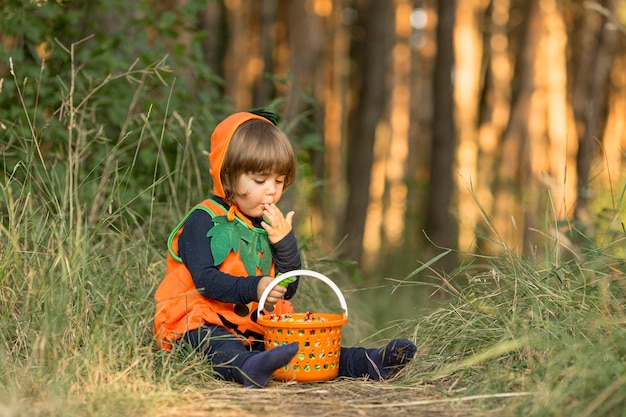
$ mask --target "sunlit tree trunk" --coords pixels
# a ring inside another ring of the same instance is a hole
[[[455,22],[456,0],[440,0],[437,4],[437,50],[435,62],[433,85],[433,141],[432,145],[429,188],[426,217],[425,231],[431,241],[437,246],[455,249],[457,245],[457,228],[456,221],[452,214],[455,188],[453,174],[455,170],[456,138],[452,81],[454,60],[453,32]],[[438,267],[448,271],[456,266],[456,259],[451,253],[439,263]]]
[[[244,2],[240,0],[227,0],[224,2],[227,11],[228,33],[228,40],[225,58],[225,69],[224,73],[225,85],[224,94],[233,100],[237,111],[253,107],[253,86],[263,71],[263,62],[261,52],[260,22],[258,18],[261,14],[261,2]]]
[[[350,111],[348,145],[347,180],[349,185],[347,206],[343,224],[343,234],[346,238],[344,249],[344,257],[359,262],[361,259],[366,212],[369,202],[374,146],[376,135],[384,114],[388,101],[389,81],[387,77],[393,41],[393,16],[391,3],[386,1],[365,0],[356,3],[360,24],[353,32],[356,67],[358,71],[354,73],[355,81],[353,88],[354,96]]]
[[[480,159],[477,169],[477,178],[472,183],[472,190],[481,208],[481,213],[484,221],[479,222],[475,230],[478,247],[484,247],[486,243],[481,243],[484,231],[488,229],[489,217],[494,206],[494,195],[492,191],[492,186],[495,182],[496,170],[500,139],[509,119],[512,70],[513,63],[510,54],[511,43],[509,39],[510,0],[492,0],[490,7],[487,11],[490,19],[487,25],[489,29],[485,44],[485,53],[488,61],[482,98],[482,109],[480,117],[479,138],[479,145]]]
[[[623,47],[614,63],[611,75],[612,92],[609,98],[609,102],[607,124],[604,134],[603,141],[604,155],[606,168],[604,176],[604,182],[606,186],[612,187],[614,195],[619,195],[620,190],[615,188],[626,181],[626,171],[624,163],[626,152],[626,114],[626,60]]]
[[[457,154],[458,174],[456,178],[458,201],[457,205],[459,228],[459,249],[466,251],[471,251],[474,241],[476,223],[480,217],[480,213],[471,194],[473,185],[477,181],[479,148],[478,121],[478,113],[480,101],[481,75],[483,56],[483,44],[482,29],[484,25],[484,9],[487,3],[482,0],[464,0],[458,2],[454,30],[455,59],[454,72],[454,79],[455,115],[458,132],[458,147]]]
[[[389,135],[378,135],[375,149],[381,149],[375,160],[374,166],[380,165],[381,173],[372,175],[372,184],[370,188],[370,201],[366,219],[363,265],[366,270],[372,270],[376,266],[381,273],[406,273],[413,265],[413,261],[402,265],[395,261],[387,262],[375,262],[380,255],[385,259],[393,259],[400,248],[404,247],[404,234],[407,197],[406,168],[407,170],[410,97],[409,80],[411,62],[409,40],[411,33],[410,18],[412,7],[410,0],[398,0],[395,9],[395,42],[393,47],[392,60]]]
[[[575,132],[568,132],[569,118],[567,94],[566,34],[561,9],[558,0],[542,0],[540,9],[541,27],[534,72],[535,86],[532,96],[530,116],[528,122],[529,174],[523,179],[525,216],[523,233],[524,239],[523,251],[534,251],[544,239],[536,230],[545,230],[546,215],[552,221],[567,219],[568,208],[573,207],[575,187],[575,153],[576,149]],[[556,247],[550,252],[556,255],[560,248]],[[551,59],[539,59],[548,55]]]
[[[555,218],[560,220],[568,218],[574,206],[576,195],[576,175],[575,171],[577,146],[576,133],[573,128],[573,111],[569,104],[567,90],[568,86],[567,73],[567,36],[563,14],[563,3],[559,0],[544,1],[543,9],[546,38],[540,56],[550,56],[542,61],[550,64],[546,71],[547,115],[547,132],[549,140],[549,171],[548,186],[550,191]]]
[[[527,151],[529,121],[531,114],[532,96],[534,89],[536,50],[540,31],[539,0],[530,0],[524,3],[523,16],[524,26],[518,30],[521,41],[518,48],[514,74],[519,81],[517,89],[512,99],[510,119],[502,138],[496,170],[497,174],[494,184],[494,204],[491,217],[486,223],[491,232],[490,241],[483,242],[483,248],[488,252],[497,252],[503,250],[522,251],[524,213],[521,196],[523,175],[526,170],[527,161],[523,156]]]
[[[322,160],[323,169],[317,168],[316,172],[324,180],[321,188],[323,192],[315,192],[318,210],[313,212],[313,220],[314,226],[319,226],[325,242],[332,243],[342,239],[338,236],[342,228],[339,221],[328,221],[328,219],[341,219],[344,215],[347,198],[347,187],[345,173],[345,165],[347,157],[345,135],[346,128],[347,102],[349,87],[347,81],[350,64],[349,53],[351,24],[343,24],[343,0],[319,1],[318,7],[328,6],[331,10],[323,9],[318,12],[326,16],[327,46],[324,51],[324,62],[323,69],[318,75],[318,90],[322,97],[324,116],[323,128],[319,131],[323,133],[324,150],[314,154],[316,167],[320,165],[318,159]]]

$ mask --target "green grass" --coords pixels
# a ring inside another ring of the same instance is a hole
[[[589,239],[575,251],[563,235],[546,233],[545,251],[531,259],[519,257],[504,248],[504,255],[497,257],[473,257],[450,281],[459,278],[469,283],[460,289],[447,286],[453,302],[406,326],[413,331],[424,352],[422,367],[414,369],[413,378],[445,381],[468,395],[485,395],[514,392],[522,394],[515,401],[506,403],[507,414],[541,416],[623,416],[626,404],[626,237],[612,229],[606,232],[618,237],[601,247],[593,247]],[[615,219],[608,224],[620,231],[626,203],[622,198]]]
[[[180,157],[171,168],[164,152],[155,156],[151,171],[143,169],[140,160],[144,153],[162,149],[165,123],[177,124],[176,115],[160,120],[151,119],[151,107],[147,105],[144,114],[128,108],[128,120],[121,121],[120,140],[113,140],[98,118],[97,96],[87,92],[83,97],[71,91],[59,93],[66,113],[37,126],[37,105],[23,101],[24,115],[2,131],[0,186],[0,318],[3,323],[0,344],[0,415],[111,415],[112,407],[128,410],[151,408],[144,395],[169,387],[196,374],[186,369],[195,359],[185,357],[185,352],[167,356],[156,349],[152,340],[153,293],[164,271],[163,243],[168,221],[178,212],[178,204],[163,196],[193,175],[198,165]],[[128,77],[154,77],[160,66],[156,65],[106,78],[95,89]],[[186,150],[188,143],[187,127],[181,122],[181,149]],[[26,81],[19,80],[19,69],[15,69],[15,84],[24,88]],[[141,95],[142,82],[127,84]],[[189,168],[177,170],[177,177],[167,174],[183,165]],[[183,202],[187,194],[182,192],[176,196]],[[190,196],[194,187],[184,187]],[[49,137],[51,132],[64,140]],[[200,381],[211,374],[205,371]]]
[[[209,369],[186,351],[158,352],[152,340],[153,293],[164,272],[164,242],[168,232],[198,195],[206,195],[198,179],[204,169],[191,138],[191,121],[172,111],[157,116],[148,101],[136,105],[145,92],[140,81],[127,84],[137,90],[135,102],[128,104],[128,119],[122,122],[115,140],[98,119],[98,95],[86,92],[70,101],[66,94],[61,94],[65,113],[42,127],[35,102],[23,101],[24,117],[2,130],[0,186],[0,340],[0,415],[20,416],[153,415],[158,403],[175,402],[183,387],[205,387],[215,382]],[[502,414],[541,416],[620,416],[626,408],[626,289],[625,238],[622,229],[625,203],[623,193],[613,200],[614,214],[605,225],[609,238],[586,239],[581,231],[573,252],[547,220],[544,247],[533,259],[518,257],[505,247],[499,257],[471,256],[464,267],[446,280],[468,282],[461,288],[446,286],[452,300],[429,314],[396,323],[395,333],[413,336],[420,348],[420,357],[408,369],[400,383],[413,385],[433,380],[448,396],[487,398],[485,408],[504,407]],[[133,80],[156,76],[159,64],[141,70],[133,69]],[[65,137],[65,142],[47,148],[48,128]],[[309,302],[325,303],[328,291],[311,288]],[[332,262],[307,259],[309,265],[322,265],[321,273],[335,272]],[[398,285],[399,290],[418,284],[411,276]],[[124,73],[102,82],[125,82]],[[173,155],[163,149],[168,139],[176,151]],[[507,399],[496,399],[503,393],[520,394]],[[359,296],[358,292],[348,295],[353,304]],[[25,85],[15,74],[15,85]]]

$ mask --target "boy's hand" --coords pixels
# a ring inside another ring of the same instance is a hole
[[[287,289],[277,284],[270,292],[267,297],[265,302],[265,306],[274,306],[279,300],[283,299]],[[259,282],[257,289],[257,299],[259,299],[269,284],[274,278],[270,276],[264,276]]]
[[[263,228],[267,231],[269,239],[271,243],[276,243],[283,239],[292,229],[292,223],[295,212],[291,211],[285,216],[275,204],[265,204],[263,214],[264,220],[261,224]]]

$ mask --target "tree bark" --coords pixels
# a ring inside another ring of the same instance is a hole
[[[429,192],[426,215],[425,231],[428,237],[435,245],[445,248],[457,249],[457,229],[456,220],[451,213],[454,197],[453,198],[455,184],[453,176],[456,152],[456,135],[454,119],[454,112],[453,87],[452,83],[454,60],[454,41],[453,36],[456,8],[456,0],[440,0],[437,4],[438,25],[436,30],[437,48],[434,71],[433,122],[433,138],[431,158]],[[451,271],[456,265],[456,257],[451,254],[441,259],[438,267],[446,271]]]
[[[484,211],[482,221],[477,222],[474,232],[478,247],[485,247],[482,237],[488,228],[488,216],[494,206],[494,199],[493,186],[496,180],[499,143],[510,116],[511,106],[510,102],[513,60],[511,56],[511,41],[509,35],[510,9],[510,0],[492,0],[491,4],[487,11],[489,31],[485,41],[485,53],[488,64],[485,74],[484,90],[482,91],[479,135],[479,147],[480,159],[476,181],[471,183],[478,202]]]
[[[323,193],[314,193],[315,209],[312,213],[312,220],[314,225],[320,225],[320,231],[322,239],[327,242],[332,243],[340,240],[338,234],[344,231],[341,222],[336,221],[328,222],[327,219],[341,219],[344,215],[347,198],[347,181],[345,176],[346,146],[345,136],[347,115],[347,102],[349,87],[347,82],[350,59],[349,55],[351,26],[342,24],[343,0],[333,0],[326,22],[327,46],[325,50],[323,69],[318,76],[319,87],[318,94],[323,95],[323,116],[322,126],[318,131],[323,133],[324,148],[312,154],[314,168],[318,178],[323,179],[322,187]]]
[[[252,107],[258,107],[265,106],[275,95],[274,81],[264,74],[274,74],[275,33],[275,29],[277,18],[277,13],[278,7],[277,0],[264,0],[261,6],[260,29],[260,58],[262,61],[262,70],[260,75],[255,81]]]
[[[224,70],[223,63],[225,54],[227,33],[225,22],[225,10],[222,2],[208,2],[206,8],[200,15],[198,19],[198,29],[207,33],[207,37],[202,42],[202,48],[205,61],[212,74],[220,78],[224,78]],[[211,85],[222,94],[223,88],[220,82],[216,82]]]
[[[326,39],[322,27],[323,21],[314,11],[310,0],[302,1],[288,2],[289,7],[285,14],[289,22],[299,22],[298,25],[290,25],[288,33],[288,43],[290,51],[298,51],[288,55],[289,75],[284,108],[285,122],[285,127],[292,140],[302,152],[302,156],[312,161],[315,147],[309,143],[306,135],[311,135],[317,130],[321,111],[312,103],[323,100],[323,91],[317,91],[317,87],[326,87],[317,83],[317,78],[323,66],[323,46]],[[302,201],[299,195],[292,192],[285,196],[290,206],[297,208],[297,204],[309,204],[309,201]],[[314,175],[320,175],[317,170]],[[320,167],[313,165],[314,169]]]
[[[575,213],[575,218],[587,229],[586,233],[593,235],[593,223],[588,208],[588,203],[590,194],[589,183],[589,175],[592,162],[599,149],[597,140],[602,137],[606,115],[607,99],[607,84],[609,79],[617,37],[617,30],[609,21],[609,16],[615,15],[615,0],[604,0],[601,5],[596,4],[593,8],[589,7],[584,14],[584,23],[580,30],[583,37],[583,46],[578,67],[580,71],[576,80],[576,86],[574,102],[575,106],[574,110],[579,132],[579,145],[577,159],[577,184],[578,192]]]
[[[623,118],[626,113],[626,58],[622,50],[613,66],[611,77],[611,82],[613,90],[610,96],[606,127],[604,133],[603,141],[604,155],[606,159],[606,171],[603,176],[605,185],[612,188],[619,184],[620,179],[625,179],[626,171],[623,155],[626,150],[626,120]]]
[[[233,99],[236,110],[243,110],[253,107],[253,98],[254,84],[263,71],[260,47],[261,40],[260,33],[260,2],[252,2],[244,4],[240,1],[225,1],[228,26],[228,41],[225,58],[225,69],[224,73],[225,83],[225,95]]]
[[[409,138],[409,157],[407,165],[407,171],[412,174],[408,191],[405,235],[404,239],[408,247],[417,248],[423,244],[424,215],[428,193],[429,171],[432,141],[433,93],[434,62],[436,51],[436,19],[435,2],[431,0],[422,6],[421,12],[425,14],[426,19],[423,27],[415,28],[411,36],[411,41],[413,48],[410,79],[411,92]]]
[[[349,119],[347,177],[349,188],[342,235],[346,237],[343,253],[343,257],[357,262],[361,260],[366,211],[369,203],[369,193],[376,129],[384,114],[388,100],[389,86],[387,76],[389,69],[389,62],[393,39],[393,19],[391,3],[387,1],[365,0],[357,3],[357,11],[360,24],[355,28],[357,37],[353,45],[357,69],[361,72],[356,77],[354,91],[355,96]]]
[[[459,248],[464,251],[471,251],[475,241],[474,236],[476,224],[480,217],[480,213],[469,188],[477,181],[479,152],[478,117],[478,111],[480,103],[481,76],[483,63],[483,37],[480,29],[484,26],[484,14],[485,2],[478,0],[465,0],[458,3],[454,31],[455,57],[454,69],[455,78],[454,89],[456,116],[458,131],[458,144],[457,159],[459,175],[457,179],[459,236]]]
[[[483,242],[483,250],[490,253],[495,253],[503,251],[517,251],[522,249],[520,243],[523,238],[523,228],[524,212],[521,206],[521,191],[523,172],[527,170],[527,161],[523,156],[526,151],[528,136],[528,123],[531,113],[531,100],[534,89],[534,69],[540,24],[538,0],[530,0],[524,3],[523,16],[524,24],[519,33],[521,40],[517,54],[514,73],[519,82],[512,98],[511,115],[500,145],[499,159],[497,163],[497,176],[494,185],[494,205],[491,210],[492,216],[487,222],[487,226],[491,231],[489,239]]]

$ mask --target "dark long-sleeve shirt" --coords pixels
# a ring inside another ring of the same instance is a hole
[[[206,297],[223,302],[238,304],[247,304],[253,301],[258,301],[257,287],[262,276],[235,277],[219,270],[213,259],[210,245],[212,239],[206,235],[214,225],[211,216],[203,210],[195,210],[188,218],[178,241],[179,255],[189,271],[197,289]],[[279,242],[272,244],[276,273],[282,273],[301,268],[301,261],[297,245],[295,234],[293,230]],[[288,285],[285,299],[292,298],[296,291],[298,280]],[[253,225],[260,228],[261,218],[251,218]],[[227,207],[223,200],[216,199],[221,204]]]

